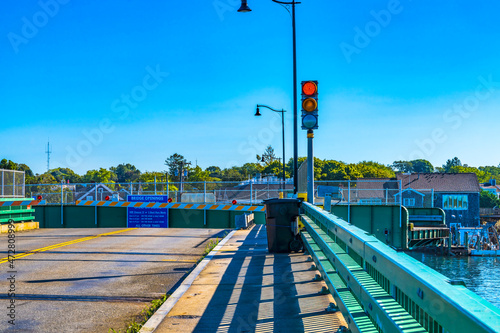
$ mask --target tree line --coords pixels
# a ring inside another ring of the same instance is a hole
[[[256,162],[225,168],[213,165],[204,169],[199,166],[195,166],[182,155],[175,153],[165,160],[165,171],[150,171],[142,172],[129,162],[106,168],[89,170],[81,176],[68,168],[54,168],[42,174],[35,174],[26,164],[18,163],[5,159],[0,160],[0,169],[4,169],[25,171],[27,184],[46,184],[66,182],[73,183],[89,183],[96,182],[105,183],[154,182],[155,178],[157,182],[178,182],[182,180],[188,182],[205,181],[209,182],[226,181],[238,182],[252,178],[257,175],[282,177],[283,167],[282,161],[276,156],[273,148],[269,145],[264,153],[256,156]],[[407,161],[394,161],[391,165],[386,165],[372,161],[364,161],[357,163],[347,163],[335,160],[314,158],[314,164],[315,180],[351,180],[363,178],[393,178],[397,172],[426,173],[436,172],[457,173],[471,172],[476,174],[480,183],[488,182],[492,178],[500,182],[500,166],[487,166],[473,167],[462,163],[458,157],[447,160],[442,166],[435,167],[429,161],[422,159]],[[285,174],[288,179],[291,175],[293,168],[293,159],[289,159],[285,165]],[[298,162],[299,166],[305,161],[307,157],[299,157]]]

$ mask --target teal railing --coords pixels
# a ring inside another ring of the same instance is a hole
[[[303,203],[302,208],[304,213],[301,217],[305,227],[301,235],[306,248],[311,255],[352,332],[429,332],[433,333],[458,332],[500,332],[500,310],[466,288],[463,283],[449,279],[407,255],[391,248],[373,236],[358,228],[311,204]]]

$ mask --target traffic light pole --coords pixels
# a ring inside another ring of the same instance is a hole
[[[307,132],[308,147],[307,160],[307,200],[309,203],[314,204],[314,164],[313,143],[314,133],[312,129],[309,129]]]

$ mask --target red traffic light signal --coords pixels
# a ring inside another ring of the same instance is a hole
[[[237,201],[236,200],[232,200],[232,204],[235,205],[237,204]]]
[[[168,203],[171,203],[173,201],[172,198],[168,198],[167,202],[168,200]]]
[[[317,82],[313,81],[303,81],[302,84],[302,92],[304,95],[311,96],[315,95],[318,91]]]
[[[110,199],[110,196],[106,196],[105,199],[107,201],[111,200]]]
[[[42,199],[42,196],[40,195],[39,195],[35,198],[39,201],[43,200]]]

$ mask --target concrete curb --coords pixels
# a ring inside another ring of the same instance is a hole
[[[178,301],[189,288],[197,277],[207,265],[212,258],[233,235],[237,230],[233,230],[223,239],[219,243],[196,267],[185,279],[179,287],[175,291],[144,325],[138,333],[147,333],[154,332]]]

